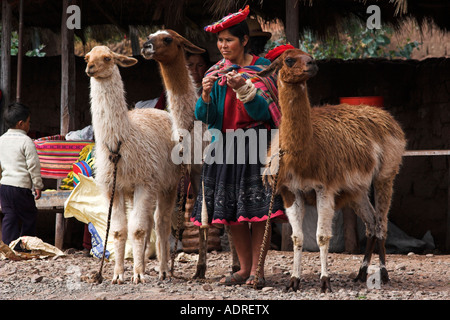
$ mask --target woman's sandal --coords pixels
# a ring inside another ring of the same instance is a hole
[[[225,277],[225,282],[219,281],[219,285],[229,286],[236,285],[245,284],[246,282],[246,278],[243,277],[237,273],[234,273],[230,275]]]
[[[246,280],[245,284],[248,286],[254,287],[255,285],[255,275],[250,275],[248,279]],[[265,285],[265,279],[264,277],[262,278],[258,278],[258,283],[256,285],[256,289],[262,289]]]

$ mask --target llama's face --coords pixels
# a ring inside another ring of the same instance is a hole
[[[108,47],[104,46],[96,46],[85,56],[85,60],[87,64],[86,69],[86,74],[91,77],[98,78],[105,78],[110,77],[116,67],[116,64],[124,67],[128,67],[133,65],[138,62],[136,59],[128,57],[112,52]]]
[[[315,61],[311,55],[298,49],[290,49],[283,52],[267,69],[260,72],[259,75],[266,76],[278,71],[278,75],[281,80],[287,83],[296,83],[305,81],[317,74],[318,68]]]
[[[160,30],[148,36],[146,41],[143,46],[141,52],[144,58],[149,59],[153,59],[163,63],[169,63],[177,58],[181,55],[184,55],[183,49],[189,52],[199,54],[204,52],[205,50],[194,45],[174,31],[172,30]]]
[[[307,53],[302,51],[298,49],[291,49],[285,51],[280,57],[281,68],[279,74],[283,81],[290,83],[294,83],[302,81],[306,81],[317,74],[318,68],[316,62],[312,56]]]
[[[318,69],[316,62],[312,56],[305,52],[301,50],[297,49],[291,49],[285,51],[280,57],[281,68],[279,73],[279,77],[285,82],[294,83],[307,80],[313,77],[317,74]]]

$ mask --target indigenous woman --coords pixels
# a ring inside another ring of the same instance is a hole
[[[239,258],[241,269],[233,274],[220,280],[220,284],[228,285],[243,284],[254,285],[262,245],[272,192],[270,188],[263,185],[262,180],[263,163],[270,143],[270,130],[277,127],[280,117],[277,101],[276,79],[259,78],[255,72],[262,70],[264,65],[270,65],[269,60],[248,53],[249,41],[249,30],[245,20],[249,10],[248,6],[243,10],[232,14],[205,28],[209,32],[217,33],[217,47],[224,58],[208,70],[202,82],[203,92],[196,105],[196,118],[207,124],[213,135],[211,147],[215,146],[203,164],[202,180],[204,187],[200,192],[194,207],[191,220],[197,225],[202,224],[202,201],[206,206],[208,217],[208,223],[229,225],[234,245]],[[277,196],[274,201],[271,218],[281,218],[286,220],[281,197]],[[263,259],[256,286],[260,287],[264,286],[264,260],[270,244],[270,233],[263,251]],[[244,152],[245,159],[240,158]]]

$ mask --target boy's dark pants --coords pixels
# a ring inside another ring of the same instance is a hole
[[[37,210],[34,197],[30,189],[23,188],[5,185],[0,185],[0,202],[3,214],[2,227],[2,240],[5,244],[9,245],[11,241],[15,240],[22,236],[35,236],[35,232],[37,216]]]

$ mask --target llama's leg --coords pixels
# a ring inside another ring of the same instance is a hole
[[[233,240],[232,235],[230,229],[230,227],[226,225],[225,228],[225,232],[227,233],[229,242],[230,249],[232,257],[232,273],[234,273],[240,270],[240,264],[236,249],[233,243]]]
[[[193,279],[204,279],[205,277],[207,265],[206,260],[207,262],[207,242],[208,232],[200,228],[199,229],[199,254],[197,263],[196,272],[193,277]],[[193,194],[193,198],[196,199],[198,194],[201,187],[200,183],[201,179],[202,165],[195,164],[191,166],[190,178]]]
[[[159,276],[161,280],[165,279],[169,274],[170,245],[169,241],[171,230],[172,213],[176,204],[177,192],[177,188],[172,188],[172,189],[159,192],[158,197],[157,206],[155,214],[156,245],[159,262],[160,265]]]
[[[195,275],[192,277],[195,279],[204,279],[205,277],[207,265],[207,257],[208,235],[208,229],[204,229],[200,227],[199,228],[199,254],[197,263],[197,267]]]
[[[386,254],[385,243],[387,235],[388,216],[389,208],[390,208],[393,190],[393,186],[394,178],[389,178],[385,179],[374,179],[375,199],[375,208],[376,206],[375,215],[375,235],[377,239],[379,253],[380,265],[380,270],[381,280],[384,284],[388,282],[389,278],[388,273],[386,267]]]
[[[369,199],[367,194],[363,194],[359,201],[352,204],[354,211],[362,220],[365,224],[366,228],[366,235],[367,239],[365,252],[363,260],[357,276],[353,281],[360,281],[365,282],[367,279],[367,273],[376,242],[375,233],[375,211]]]
[[[152,249],[154,248],[151,244],[151,236],[153,231],[154,221],[154,214],[155,208],[156,206],[155,201],[153,201],[149,210],[148,209],[149,219],[148,230],[149,230],[145,245],[145,257],[144,255],[145,261],[150,258],[154,253]]]
[[[289,285],[288,285],[287,289],[291,288],[295,291],[297,291],[299,287],[300,283],[301,271],[301,262],[303,246],[303,240],[304,238],[302,225],[305,212],[305,202],[303,196],[299,192],[294,196],[291,192],[286,190],[282,190],[281,194],[286,208],[286,214],[292,227],[292,237],[294,254],[293,269]]]
[[[128,223],[128,227],[132,242],[133,250],[133,282],[136,284],[141,283],[145,283],[145,252],[146,242],[151,231],[149,228],[152,219],[150,210],[152,206],[153,199],[151,199],[151,195],[145,186],[137,186],[134,193],[133,209],[129,214]]]
[[[316,237],[320,250],[321,270],[320,280],[321,282],[321,292],[332,291],[330,281],[330,277],[328,271],[327,260],[330,240],[332,236],[332,223],[334,212],[334,194],[331,192],[323,188],[319,188],[316,190],[317,200],[317,205],[318,219]]]
[[[120,284],[124,283],[124,265],[125,247],[128,234],[127,233],[127,218],[125,208],[125,201],[123,193],[116,191],[115,197],[112,210],[111,225],[111,233],[113,236],[114,240],[115,262],[114,273],[112,281],[113,284]]]
[[[194,199],[196,199],[200,189],[200,179],[202,171],[202,165],[196,164],[192,164],[191,167],[190,174],[189,172],[191,186],[193,194]]]

